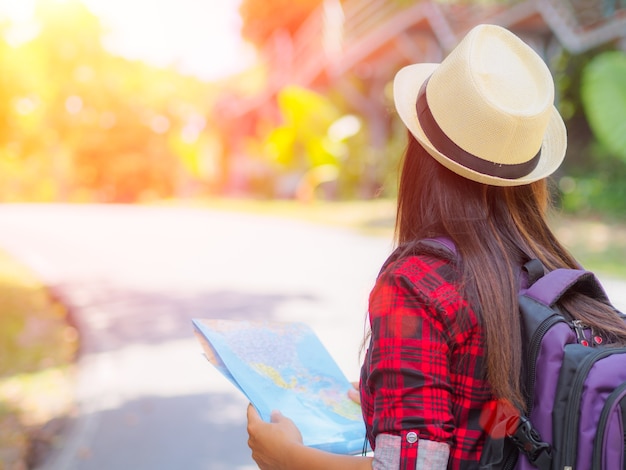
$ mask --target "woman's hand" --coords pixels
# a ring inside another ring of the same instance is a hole
[[[252,457],[258,465],[261,470],[273,470],[290,469],[289,454],[287,451],[288,447],[302,444],[302,437],[300,432],[293,422],[277,411],[272,412],[270,423],[264,422],[259,415],[255,408],[249,403],[247,411],[247,416],[248,422],[247,429],[249,436],[248,445],[252,451]]]

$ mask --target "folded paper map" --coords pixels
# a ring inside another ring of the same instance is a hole
[[[359,405],[350,400],[347,394],[352,386],[313,331],[304,323],[287,323],[263,321],[242,321],[207,319],[192,319],[195,331],[209,361],[238,388],[244,393],[265,421],[270,421],[271,410],[277,410],[294,421],[300,430],[305,445],[340,454],[356,454],[362,452],[365,441],[365,429]]]

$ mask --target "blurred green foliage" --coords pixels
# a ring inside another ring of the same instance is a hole
[[[626,161],[626,53],[619,51],[611,51],[603,53],[592,58],[583,71],[581,86],[581,96],[587,119],[599,142],[612,155]]]
[[[623,152],[626,133],[626,66],[626,52],[613,50],[609,44],[600,48],[578,55],[563,53],[554,65],[559,107],[568,128],[568,150],[564,165],[557,176],[560,190],[562,208],[567,212],[582,215],[600,215],[611,218],[622,218],[626,212],[626,159]]]

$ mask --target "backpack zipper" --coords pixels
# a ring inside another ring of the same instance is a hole
[[[598,425],[598,432],[594,440],[592,463],[592,469],[600,469],[602,464],[602,449],[604,442],[605,429],[611,413],[614,404],[624,399],[624,394],[626,391],[626,382],[623,383],[609,395],[601,413]]]
[[[533,405],[536,371],[536,360],[543,337],[550,328],[557,323],[562,322],[567,323],[565,319],[560,315],[552,315],[543,321],[537,328],[531,340],[527,356],[528,361],[527,362],[530,366],[527,373],[526,408],[526,415],[529,416],[532,410]]]
[[[589,341],[585,335],[585,330],[586,328],[583,323],[579,320],[573,320],[571,323],[574,331],[576,335],[578,343],[586,347],[590,345]]]
[[[571,387],[572,391],[567,403],[569,409],[572,402],[575,405],[574,409],[578,410],[582,394],[583,385],[589,371],[594,364],[598,361],[617,352],[620,353],[626,352],[626,348],[610,348],[612,349],[596,350],[590,349],[590,354],[584,358],[576,373]],[[564,425],[565,432],[563,438],[562,447],[563,451],[562,456],[563,464],[554,468],[563,468],[572,467],[576,459],[576,453],[578,441],[578,436],[577,432],[579,419],[579,413],[570,413],[566,415]],[[568,436],[568,430],[572,435]]]

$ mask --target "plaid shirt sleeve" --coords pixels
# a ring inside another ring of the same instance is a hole
[[[450,445],[450,460],[447,468],[461,469],[475,465],[480,458],[484,434],[478,423],[480,411],[492,398],[484,378],[482,337],[477,317],[459,293],[453,281],[454,273],[446,261],[430,256],[411,256],[390,264],[381,274],[370,296],[369,309],[371,336],[361,375],[362,406],[370,443],[374,447],[378,434],[401,436],[400,469],[415,470],[420,439],[444,443]]]

